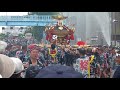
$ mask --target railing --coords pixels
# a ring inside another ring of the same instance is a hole
[[[0,16],[0,21],[54,21],[56,20],[52,19],[51,15],[26,15],[24,16]]]
[[[50,24],[57,24],[57,21],[52,18],[52,15],[26,15],[24,16],[0,16],[0,26],[44,26]],[[65,25],[66,20],[63,22]]]

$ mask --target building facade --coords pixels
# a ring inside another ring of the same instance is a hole
[[[108,13],[109,12],[64,12],[64,15],[68,16],[68,20],[69,22],[75,23],[75,27],[76,29],[75,34],[75,38],[74,43],[75,43],[80,40],[87,42],[87,44],[94,45],[110,45],[111,41],[111,32],[110,17]],[[70,19],[71,17],[71,20],[69,20]]]
[[[63,15],[68,16],[68,20],[67,18],[66,22],[67,20],[66,25],[70,26],[68,25],[74,24],[75,25],[75,29],[76,29],[74,34],[75,38],[74,41],[71,41],[71,44],[76,44],[77,42],[83,40],[81,41],[86,41],[86,13],[84,12],[64,12]]]
[[[111,30],[112,28],[111,37],[111,44],[116,46],[120,46],[120,12],[112,12],[110,13],[111,17]]]

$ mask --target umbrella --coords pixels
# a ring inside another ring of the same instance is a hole
[[[0,78],[2,78],[2,75],[0,75]]]
[[[14,74],[17,74],[24,70],[24,67],[22,62],[19,58],[11,57],[9,58],[12,59],[15,65],[15,70]]]
[[[0,73],[3,78],[10,78],[13,74],[15,71],[15,65],[13,61],[12,62],[12,58],[11,60],[8,56],[1,54],[0,55]]]
[[[54,65],[48,66],[40,70],[36,77],[34,78],[83,78],[83,75],[80,73],[75,71],[74,68],[73,68],[69,66],[65,66],[56,64],[57,65]]]
[[[0,41],[0,52],[4,51],[7,46],[7,43],[3,41]]]
[[[79,41],[78,40],[77,45],[82,46],[80,45],[84,45],[87,44],[83,41]]]

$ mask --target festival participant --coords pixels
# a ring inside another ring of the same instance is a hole
[[[57,63],[57,59],[56,61],[57,57],[56,59],[57,51],[55,44],[52,44],[50,49],[49,50],[50,60],[52,60],[52,63]]]
[[[120,78],[120,51],[118,51],[116,55],[116,59],[115,60],[118,65],[116,70],[115,71],[114,76],[113,74],[113,78]]]
[[[16,55],[17,50],[18,52],[18,48],[17,47],[13,45],[11,48],[10,52],[8,56],[11,57],[15,57]]]
[[[36,45],[32,44],[28,46],[30,53],[30,57],[28,59],[26,64],[24,64],[24,67],[28,68],[31,64],[33,66],[37,65],[41,67],[45,67],[44,66],[39,59],[40,59],[39,56],[39,49]]]
[[[115,63],[116,54],[114,46],[113,48],[111,48],[110,52],[111,62],[112,70],[115,70],[116,62]]]
[[[61,49],[60,55],[59,59],[61,60],[59,60],[62,66],[63,65],[65,64],[65,50],[63,49]]]
[[[75,70],[83,74],[86,79],[88,76],[88,67],[89,57],[84,54],[86,54],[86,50],[84,48],[80,48],[79,50],[78,48],[80,58],[77,59],[74,65],[73,65]]]
[[[39,70],[45,67],[44,63],[41,62],[42,57],[41,59],[40,57],[40,53],[39,55],[40,51],[39,53],[40,49],[37,45],[32,44],[28,46],[28,48],[30,52],[30,58],[29,56],[28,61],[24,66],[27,68],[25,72],[27,72],[25,74],[25,78],[33,78],[38,74]]]
[[[111,72],[111,77],[112,77],[116,69],[116,61],[115,63],[116,56],[115,47],[110,47],[109,52],[109,57],[108,57],[110,62]]]

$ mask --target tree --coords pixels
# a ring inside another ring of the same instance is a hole
[[[2,33],[0,35],[0,39],[2,40],[7,37],[7,35]]]
[[[25,32],[31,32],[33,34],[34,38],[38,40],[40,42],[43,37],[43,32],[45,29],[45,27],[43,26],[34,26],[36,27],[31,27],[31,29],[29,29]],[[27,14],[31,15],[35,15],[33,14],[40,15],[56,15],[60,13],[58,12],[30,12]]]
[[[32,31],[32,27],[27,27],[25,32],[24,35],[27,33],[32,33],[33,29]]]
[[[19,34],[18,37],[23,38],[25,36],[23,34]]]

